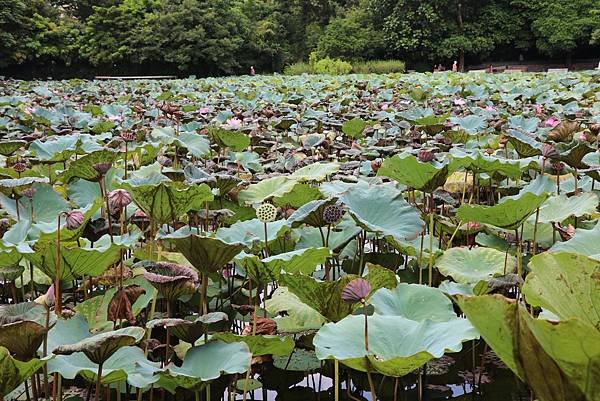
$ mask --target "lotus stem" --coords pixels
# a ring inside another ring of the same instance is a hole
[[[57,316],[61,316],[62,314],[61,292],[60,289],[60,257],[61,259],[60,250],[61,250],[60,245],[60,226],[61,214],[59,214],[57,220],[57,248],[56,252],[55,281],[55,312]],[[33,284],[33,272],[31,279]]]
[[[125,142],[125,146],[124,165],[124,178],[126,181],[128,177],[127,173],[128,167],[127,161],[128,149],[128,145],[126,140]]]
[[[43,355],[44,359],[47,356],[48,340],[49,321],[50,317],[50,308],[46,304],[45,326],[46,334],[45,332],[43,343]],[[44,388],[45,398],[49,400],[49,390],[48,371],[46,363],[43,368],[44,378]]]
[[[247,400],[247,396],[248,390],[247,391],[248,386],[248,383],[250,379],[250,376],[252,367],[252,363],[250,361],[250,365],[246,373],[244,384],[243,393],[243,397],[242,395],[243,401],[245,401]]]
[[[359,276],[362,277],[364,269],[364,261],[365,251],[366,235],[366,231],[363,230],[359,237],[361,241],[360,245],[360,249],[359,270]]]
[[[537,255],[537,245],[538,227],[540,211],[540,210],[539,206],[536,211],[535,223],[534,223],[533,244],[533,249],[532,251],[533,255]]]
[[[339,401],[340,380],[339,379],[339,362],[336,358],[334,361],[334,385],[335,383],[334,392],[334,397],[335,401]]]
[[[98,367],[97,375],[96,386],[95,401],[99,401],[100,397],[101,385],[101,380],[103,363],[100,363]]]
[[[208,303],[207,294],[208,282],[208,278],[207,274],[203,273],[202,274],[202,281],[201,288],[202,294],[201,293],[202,308],[202,314],[207,314],[208,312]]]
[[[522,257],[522,248],[521,239],[519,236],[519,232],[518,227],[515,231],[517,247],[517,271],[518,275],[522,280],[523,276]]]
[[[421,233],[420,247],[419,256],[417,261],[417,265],[419,270],[419,285],[421,285],[423,281],[423,274],[421,266],[422,256],[423,258],[424,240],[425,231],[424,229]]]
[[[433,247],[434,225],[434,211],[432,210],[430,211],[429,234],[429,259],[428,263],[429,273],[429,278],[428,283],[431,288],[433,281]],[[433,196],[431,198],[433,201]]]
[[[265,222],[263,223],[264,227],[264,232],[265,250],[265,256],[268,257],[269,257],[268,238],[268,233],[267,222]]]
[[[166,329],[165,360],[165,365],[167,365],[169,361],[170,353],[169,346],[170,348],[170,329],[167,325]],[[171,303],[168,299],[167,302],[167,318],[171,318]]]
[[[370,361],[366,355],[367,372],[367,376],[371,394],[372,396],[372,400],[375,401],[378,399],[377,394],[371,373],[371,365]]]
[[[112,221],[109,204],[108,193],[106,186],[106,182],[105,175],[100,176],[100,181],[101,191],[103,194],[106,206],[106,212],[108,224],[108,231],[111,242],[111,244],[115,242],[114,241],[112,231]]]

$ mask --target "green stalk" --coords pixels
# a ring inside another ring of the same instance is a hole
[[[335,401],[339,401],[339,391],[340,387],[339,372],[339,362],[336,358],[334,361],[334,374],[335,378],[334,383],[335,381],[335,386],[334,393]]]

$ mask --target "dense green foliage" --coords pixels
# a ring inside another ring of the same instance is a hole
[[[320,58],[340,59],[350,62],[379,59],[404,59],[411,65],[428,69],[440,62],[447,65],[456,59],[460,63],[526,57],[556,57],[587,56],[597,51],[600,35],[600,0],[425,0],[117,0],[0,0],[0,67],[10,72],[39,68],[38,74],[67,66],[71,74],[91,68],[96,71],[170,72],[180,74],[229,74],[247,72],[252,65],[260,72],[282,71],[286,65],[306,61],[312,51]]]

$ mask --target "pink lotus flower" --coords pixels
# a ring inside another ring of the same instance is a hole
[[[210,111],[208,107],[203,107],[198,110],[199,115],[200,114],[206,114],[210,112],[208,111]]]
[[[495,107],[491,105],[487,105],[489,106],[486,106],[485,110],[492,113],[497,111]]]
[[[551,117],[545,121],[544,124],[545,127],[549,127],[553,128],[557,126],[560,123],[559,120],[554,117]]]
[[[32,107],[26,107],[24,110],[25,113],[30,115],[36,112],[36,108]]]
[[[466,104],[465,100],[461,99],[454,99],[454,105],[461,106],[465,105]]]
[[[109,122],[110,121],[117,122],[121,122],[123,121],[123,117],[120,115],[112,115],[108,117]]]
[[[242,122],[240,119],[233,117],[235,118],[231,118],[226,121],[226,125],[227,125],[231,127],[237,127],[241,126]]]
[[[539,104],[537,104],[535,105],[536,115],[540,116],[543,112],[543,106]]]
[[[389,104],[385,103],[383,103],[382,105],[381,103],[380,109],[383,110],[387,110],[389,108]]]

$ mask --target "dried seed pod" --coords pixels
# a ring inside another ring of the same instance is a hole
[[[112,162],[100,162],[102,163],[98,163],[93,166],[94,170],[98,172],[99,174],[104,176],[109,171],[112,166]]]
[[[545,143],[543,144],[542,145],[542,154],[544,157],[554,159],[552,158],[557,158],[559,155],[557,151],[552,145]]]
[[[35,188],[31,187],[26,189],[23,192],[23,196],[24,196],[30,199],[30,200],[34,197],[37,190]]]
[[[269,203],[264,203],[256,209],[256,215],[259,220],[264,223],[272,222],[276,219],[277,215],[277,208],[273,205]]]
[[[84,216],[82,212],[75,210],[74,211],[66,212],[65,215],[66,226],[69,230],[73,230],[78,228],[83,224],[84,220]]]
[[[127,142],[133,142],[137,140],[137,134],[131,131],[126,131],[121,133],[121,138]]]
[[[371,284],[366,280],[361,278],[357,278],[348,283],[343,290],[341,294],[342,300],[349,303],[362,302],[367,298],[371,290]]]
[[[25,171],[27,167],[28,166],[24,163],[20,161],[13,165],[13,170],[18,173],[21,173]]]
[[[108,201],[110,212],[111,214],[115,214],[124,208],[132,202],[132,198],[129,192],[123,189],[117,189],[112,191],[108,195]]]
[[[333,224],[337,222],[342,218],[345,211],[344,211],[343,207],[342,207],[338,205],[328,205],[323,211],[323,220],[328,224]]]

